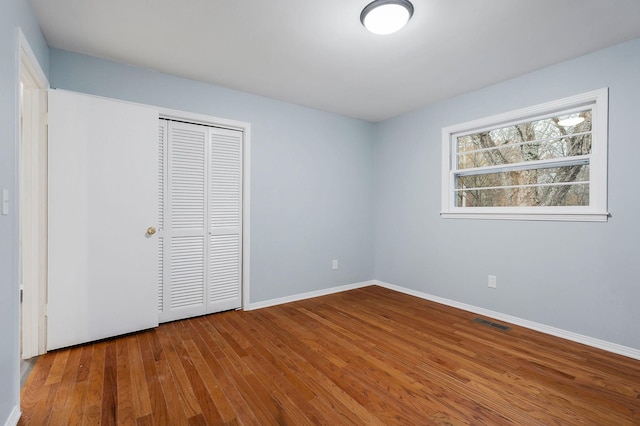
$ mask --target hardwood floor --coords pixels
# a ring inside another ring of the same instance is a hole
[[[22,392],[22,425],[122,425],[313,424],[342,425],[354,424],[405,425],[511,424],[524,425],[640,425],[640,361],[634,360],[515,326],[505,332],[473,321],[477,315],[377,287],[365,288],[254,311],[229,312],[165,324],[153,330],[41,355]]]

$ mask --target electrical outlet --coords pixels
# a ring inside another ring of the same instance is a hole
[[[333,270],[337,270],[338,268],[338,261],[339,260],[336,259],[332,260],[332,268]]]
[[[488,287],[491,288],[497,288],[497,279],[495,275],[488,275]]]

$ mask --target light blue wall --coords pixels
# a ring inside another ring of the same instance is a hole
[[[17,25],[22,27],[47,74],[51,59],[51,86],[248,122],[252,124],[251,207],[251,237],[252,303],[376,278],[380,280],[634,348],[640,349],[640,308],[640,248],[640,200],[633,176],[640,153],[636,127],[640,113],[640,40],[636,40],[450,100],[375,125],[274,100],[68,52],[47,48],[26,0],[5,0],[0,18],[0,188],[9,188],[15,198],[16,180],[16,143]],[[603,87],[610,87],[610,128],[609,209],[613,215],[608,223],[505,222],[440,219],[440,156],[442,127]],[[10,215],[0,218],[0,338],[0,424],[18,402],[17,221],[15,202]],[[498,288],[490,291],[485,283],[487,274],[498,275]],[[330,270],[330,259],[340,259],[340,270]]]
[[[375,139],[375,278],[386,282],[626,346],[640,350],[640,201],[637,178],[640,149],[638,126],[640,115],[640,38],[632,41],[415,111],[378,124]],[[612,215],[608,223],[535,222],[444,219],[439,218],[441,187],[441,131],[443,127],[581,93],[609,86],[609,210]],[[487,274],[497,275],[497,290],[487,288]]]
[[[0,189],[9,189],[12,202],[9,215],[0,215],[0,424],[4,424],[11,412],[18,404],[19,373],[18,308],[17,250],[18,244],[18,224],[16,199],[17,179],[17,100],[19,78],[17,57],[18,35],[18,26],[21,28],[45,72],[48,73],[48,49],[27,0],[2,0],[0,15]]]
[[[366,122],[206,84],[51,48],[51,86],[108,97],[204,114],[251,123],[251,303],[373,279],[373,215],[371,208],[373,201],[373,124]],[[331,270],[331,259],[339,259],[339,270]]]

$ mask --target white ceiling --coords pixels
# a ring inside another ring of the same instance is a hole
[[[431,103],[473,90],[640,36],[640,0],[412,0],[416,12],[406,28],[391,36],[369,34],[360,24],[359,15],[369,0],[30,0],[49,46],[117,61],[370,121],[380,121]]]

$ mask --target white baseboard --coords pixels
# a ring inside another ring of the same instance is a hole
[[[304,293],[280,298],[267,300],[262,302],[250,303],[249,306],[244,308],[244,310],[253,310],[282,304],[317,297],[341,292],[368,286],[375,285],[375,281],[363,281],[365,282],[360,282],[326,289]]]
[[[372,284],[427,300],[478,314],[544,333],[576,342],[635,359],[640,360],[640,350],[605,341],[538,323],[527,320],[478,307],[417,291],[373,279]]]
[[[8,418],[5,423],[5,426],[16,426],[21,416],[21,412],[20,411],[19,406],[14,406],[14,407]]]

